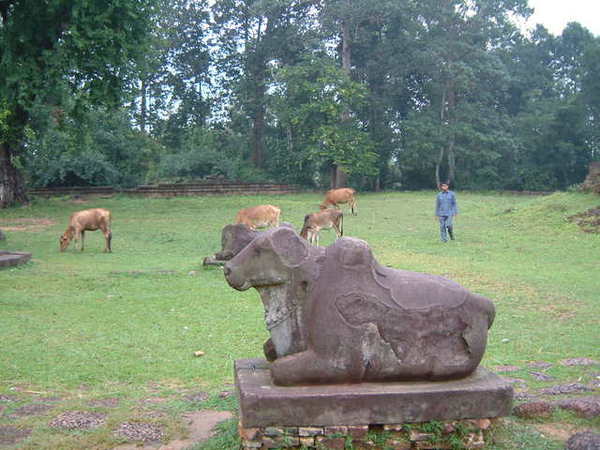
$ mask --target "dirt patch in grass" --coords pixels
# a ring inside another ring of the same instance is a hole
[[[228,411],[200,410],[183,415],[183,419],[186,423],[187,427],[187,438],[168,441],[165,445],[160,447],[169,450],[181,450],[189,448],[194,445],[207,440],[213,436],[215,432],[214,429],[217,424],[233,417],[232,413]],[[115,450],[156,450],[156,446],[146,445],[141,447],[135,445],[127,444],[115,448]]]
[[[13,445],[17,443],[30,435],[32,430],[30,429],[25,429],[10,425],[0,425],[0,445]]]
[[[104,425],[106,421],[106,414],[84,411],[66,411],[58,416],[49,423],[49,426],[53,428],[58,428],[68,430],[73,430],[92,429]]]
[[[576,224],[580,227],[582,231],[590,233],[600,233],[600,206],[596,207],[597,208],[592,208],[579,214],[568,217],[568,220]]]
[[[56,224],[57,222],[47,218],[42,218],[38,219],[32,218],[22,218],[20,219],[8,219],[0,220],[0,224],[4,232],[5,231],[16,231],[37,232],[42,231]]]
[[[585,428],[577,427],[567,423],[561,422],[556,423],[551,423],[537,424],[533,426],[542,434],[550,437],[564,442],[568,440],[570,436],[578,432],[585,431]]]
[[[17,417],[25,417],[30,416],[41,415],[45,413],[49,410],[54,408],[54,406],[49,404],[41,403],[31,403],[33,404],[28,404],[20,407],[15,410],[10,416]]]

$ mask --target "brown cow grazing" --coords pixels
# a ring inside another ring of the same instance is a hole
[[[65,232],[60,238],[60,252],[64,251],[73,239],[80,241],[80,250],[84,251],[84,235],[85,231],[94,231],[100,229],[104,235],[105,239],[105,252],[111,252],[111,213],[108,209],[97,208],[79,211],[72,214],[70,218],[69,224]]]
[[[338,209],[338,204],[347,203],[350,207],[353,215],[357,215],[357,204],[355,196],[357,192],[351,188],[340,188],[336,189],[329,190],[326,194],[325,198],[320,206],[321,210],[325,210],[330,205]]]
[[[236,224],[243,224],[253,230],[257,228],[272,226],[277,228],[279,224],[281,210],[278,207],[271,205],[261,205],[253,207],[240,210],[237,215],[235,221]]]
[[[328,229],[333,228],[338,238],[343,236],[343,214],[340,210],[330,209],[326,209],[319,212],[306,215],[305,218],[303,227],[300,233],[300,236],[306,239],[313,245],[319,245],[319,233],[321,229]]]

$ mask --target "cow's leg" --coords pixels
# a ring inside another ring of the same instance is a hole
[[[84,251],[84,240],[85,230],[83,230],[79,232],[80,246],[80,251]]]
[[[112,234],[110,230],[106,230],[105,232],[104,230],[105,243],[105,247],[104,252],[112,252],[111,248],[111,244]]]
[[[339,238],[343,235],[342,234],[340,230],[339,223],[334,223],[333,226],[333,228],[336,234],[337,238]]]
[[[357,205],[355,199],[352,199],[351,202],[351,207],[352,215],[357,215]]]

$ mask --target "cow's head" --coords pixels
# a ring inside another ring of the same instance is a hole
[[[300,266],[307,258],[309,254],[309,245],[292,228],[280,227],[265,232],[259,235],[238,254],[224,266],[225,277],[230,285],[237,290],[245,290],[251,287],[264,287],[284,284],[289,281],[291,271]]]
[[[71,229],[69,229],[59,237],[59,247],[61,252],[65,251],[66,249],[69,245],[73,237],[73,233]]]

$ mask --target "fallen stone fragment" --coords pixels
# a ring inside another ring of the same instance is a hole
[[[555,408],[553,404],[543,401],[535,401],[531,402],[527,402],[517,406],[513,410],[513,414],[518,417],[525,418],[546,418],[551,416]]]
[[[539,393],[543,394],[552,395],[556,395],[567,394],[592,391],[593,389],[589,387],[579,383],[568,383],[570,384],[557,385],[546,388],[540,389]]]
[[[206,401],[209,397],[209,395],[207,392],[199,391],[200,392],[193,393],[185,396],[185,400],[192,402],[202,402]]]
[[[83,411],[66,411],[55,418],[48,424],[52,428],[59,428],[69,430],[92,429],[97,428],[105,424],[106,420],[106,414],[102,413]]]
[[[589,431],[580,432],[573,435],[567,440],[565,450],[595,450],[600,449],[600,434]]]
[[[573,411],[577,416],[588,419],[594,418],[600,416],[600,396],[588,396],[586,397],[578,397],[561,400],[556,403],[560,408]]]
[[[600,365],[600,361],[598,361],[588,358],[573,358],[569,359],[561,360],[560,363],[565,366],[581,366]]]
[[[550,381],[555,379],[555,377],[548,375],[542,372],[529,371],[531,372],[528,373],[533,376],[536,380],[541,381]]]

